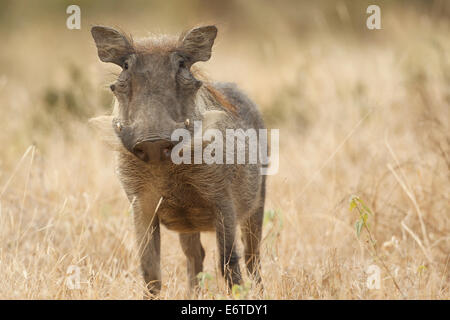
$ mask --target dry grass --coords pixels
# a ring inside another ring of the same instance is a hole
[[[383,30],[377,33],[348,31],[348,25],[341,34],[337,28],[321,26],[321,31],[304,35],[290,31],[283,19],[275,20],[262,39],[249,33],[237,33],[227,24],[220,35],[214,58],[205,68],[213,79],[236,81],[259,103],[271,127],[280,129],[280,172],[269,179],[262,252],[264,295],[243,288],[240,297],[255,299],[449,299],[450,214],[449,199],[450,162],[449,155],[450,56],[449,21],[414,10],[393,8],[383,15]],[[80,32],[55,28],[55,21],[34,27],[32,23],[19,25],[11,32],[0,29],[7,42],[0,55],[0,105],[2,110],[0,164],[0,298],[51,299],[141,299],[142,285],[129,206],[115,176],[113,154],[95,138],[86,121],[89,116],[106,112],[111,99],[105,88],[116,68],[99,63],[86,23]],[[162,299],[184,299],[187,294],[185,262],[175,233],[162,229]],[[201,236],[206,250],[205,272],[212,277],[205,280],[199,298],[234,298],[226,294],[216,266],[215,238],[211,233]],[[371,234],[376,239],[378,258],[374,256],[365,231],[358,240],[354,226],[359,214],[349,210],[350,195],[358,195],[374,213],[369,219]],[[377,291],[366,287],[368,266],[375,264],[381,268],[381,287]],[[81,289],[70,290],[65,284],[69,265],[81,267]],[[90,22],[104,22],[105,15],[87,13]],[[142,14],[132,19],[143,30],[145,18]],[[215,18],[214,12],[200,17],[204,20]]]

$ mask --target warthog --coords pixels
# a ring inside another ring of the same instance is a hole
[[[205,79],[193,65],[197,62],[209,60],[217,31],[215,26],[196,27],[178,37],[159,36],[136,41],[123,33],[108,27],[94,26],[91,30],[101,61],[114,63],[122,68],[117,80],[110,87],[116,99],[116,105],[112,115],[93,119],[97,126],[111,132],[107,137],[117,152],[118,174],[126,194],[132,206],[143,275],[147,287],[151,294],[157,294],[161,287],[160,256],[160,222],[169,229],[178,232],[182,249],[187,258],[187,270],[190,288],[197,286],[197,274],[201,272],[205,253],[200,241],[200,232],[215,231],[220,258],[220,269],[229,287],[241,283],[241,275],[236,247],[236,227],[240,224],[244,250],[245,262],[249,273],[260,285],[260,250],[265,194],[265,176],[259,173],[263,163],[225,164],[186,163],[176,164],[170,160],[175,143],[170,139],[173,131],[182,127],[194,133],[194,122],[202,121],[203,131],[212,128],[224,132],[228,129],[263,129],[264,123],[256,105],[233,84],[212,82]],[[248,142],[244,137],[245,148],[249,147]]]

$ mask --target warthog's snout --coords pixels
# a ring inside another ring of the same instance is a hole
[[[113,119],[113,128],[120,139],[124,147],[138,158],[146,163],[155,164],[168,160],[170,157],[172,148],[174,147],[174,142],[170,141],[170,131],[159,134],[147,134],[143,136],[141,135],[136,135],[136,126],[123,124],[117,119]],[[184,124],[175,124],[173,129],[184,127]]]
[[[173,147],[173,142],[163,139],[159,139],[157,140],[147,140],[136,143],[133,148],[132,151],[133,154],[140,159],[145,162],[154,164],[160,162],[167,160],[170,158],[171,151]]]

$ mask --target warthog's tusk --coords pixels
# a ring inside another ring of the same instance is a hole
[[[122,129],[122,124],[118,121],[117,120],[116,125],[117,128],[120,132]]]

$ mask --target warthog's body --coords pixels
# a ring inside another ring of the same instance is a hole
[[[210,51],[216,32],[215,26],[194,29],[176,41],[160,39],[146,39],[145,45],[138,43],[131,44],[131,40],[111,28],[94,27],[92,31],[102,61],[122,64],[128,58],[111,56],[123,50],[123,44],[117,43],[123,37],[136,62],[134,66],[126,65],[116,85],[123,85],[125,77],[134,94],[120,95],[115,87],[119,108],[112,117],[102,117],[109,122],[113,121],[118,143],[118,174],[133,209],[144,278],[151,292],[156,293],[160,288],[160,223],[179,233],[182,248],[187,257],[187,268],[191,287],[195,287],[197,274],[201,271],[205,254],[200,242],[200,231],[216,231],[220,257],[220,266],[229,285],[240,283],[241,278],[236,250],[236,226],[240,223],[245,250],[245,259],[249,272],[260,282],[259,250],[265,197],[265,176],[260,174],[261,164],[175,164],[170,161],[151,161],[153,154],[149,148],[136,150],[142,141],[165,141],[168,134],[183,125],[194,135],[194,121],[203,121],[203,131],[209,128],[216,128],[225,134],[225,129],[259,129],[265,126],[255,105],[233,84],[201,82],[195,78],[191,66],[194,62],[209,60],[210,53],[193,60],[193,50],[204,50],[207,40]],[[124,76],[129,67],[131,73],[145,61],[151,60],[148,73],[137,71],[136,75]],[[171,65],[173,55],[180,52],[187,63],[186,70],[182,62],[178,70]],[[133,79],[146,74],[144,83],[134,84]],[[188,42],[193,33],[196,37],[192,42]],[[145,112],[156,105],[159,109]],[[156,135],[157,139],[151,140],[147,137]]]

